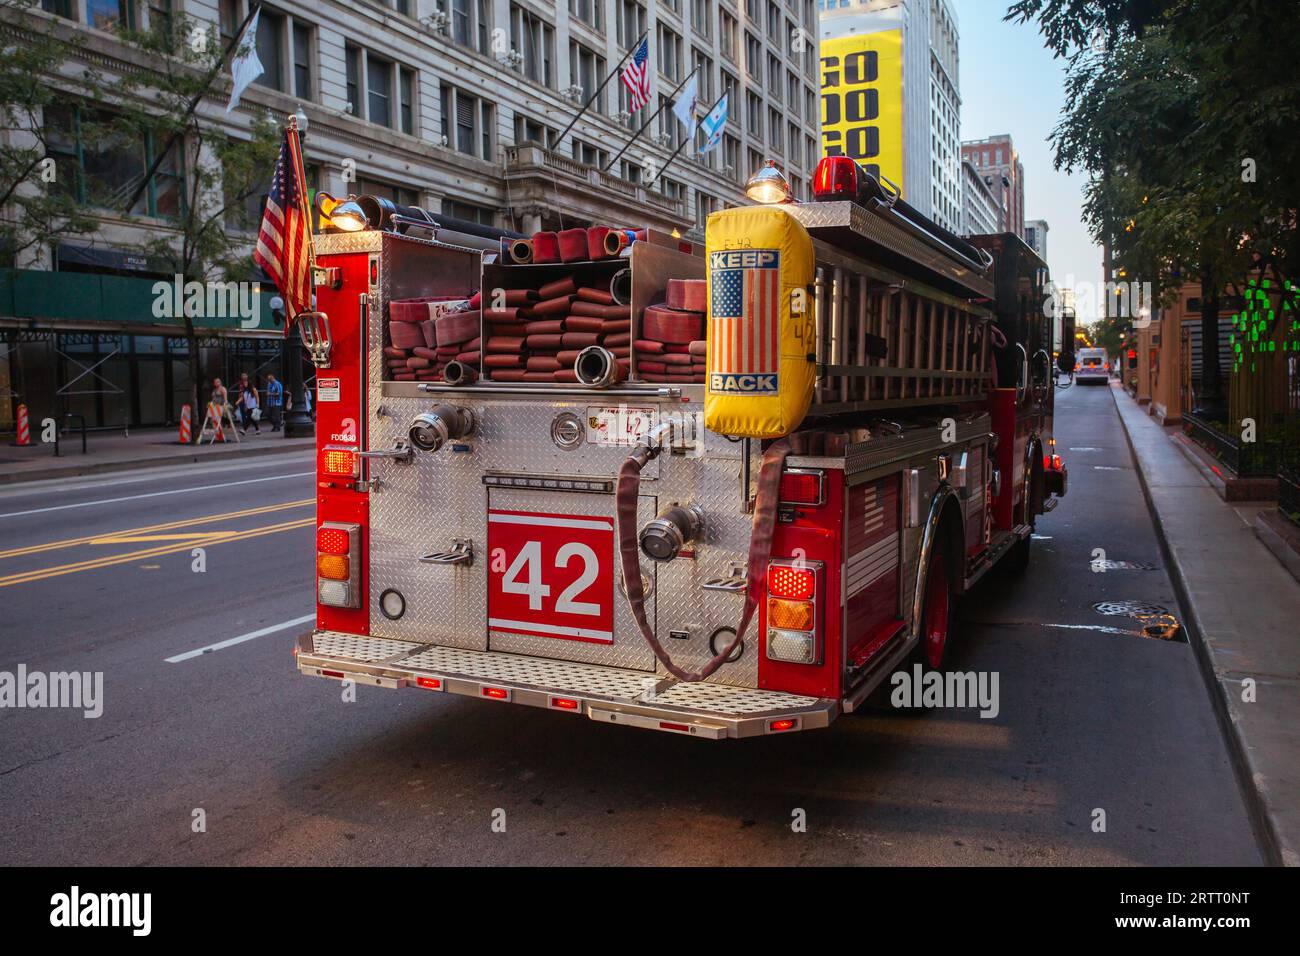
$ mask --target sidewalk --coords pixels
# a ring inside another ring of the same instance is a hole
[[[1300,866],[1300,680],[1300,585],[1261,542],[1239,510],[1223,500],[1175,442],[1176,428],[1163,428],[1119,388],[1113,388],[1113,396],[1128,437],[1173,580],[1186,614],[1189,631],[1232,751],[1270,861]],[[1248,679],[1254,682],[1255,701],[1243,701]]]
[[[60,456],[55,458],[53,444],[36,443],[27,447],[18,447],[8,442],[0,444],[0,487],[15,483],[159,466],[210,462],[313,449],[314,437],[285,439],[281,432],[273,432],[265,425],[260,435],[252,431],[240,437],[242,441],[190,446],[178,444],[176,428],[137,430],[124,437],[119,431],[87,433],[87,454],[82,453],[80,434],[74,431],[60,437]]]

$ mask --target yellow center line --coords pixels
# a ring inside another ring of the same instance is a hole
[[[194,542],[189,541],[179,545],[167,545],[98,558],[65,565],[13,574],[0,578],[0,588],[106,567],[189,550]],[[204,546],[245,540],[279,532],[315,526],[315,516],[246,530],[225,532],[221,538],[204,540]]]
[[[177,520],[155,525],[69,539],[13,549],[0,552],[0,558],[15,557],[94,543],[106,538],[169,531],[190,526],[269,513],[314,504],[315,499],[309,498],[290,502],[247,509],[220,514]]]
[[[86,543],[95,545],[142,543],[153,541],[191,541],[199,544],[205,539],[222,537],[230,532],[223,531],[214,531],[212,532],[197,532],[173,534],[123,534],[93,539]]]

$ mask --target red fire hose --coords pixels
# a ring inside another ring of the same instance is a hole
[[[765,576],[773,538],[778,505],[780,479],[790,447],[788,440],[783,438],[773,443],[764,452],[758,479],[752,530],[748,557],[746,600],[734,639],[696,674],[676,666],[648,623],[644,605],[644,591],[640,571],[637,520],[637,509],[642,466],[658,452],[643,444],[630,455],[621,468],[616,497],[619,543],[627,599],[641,633],[657,658],[669,673],[683,681],[694,682],[705,680],[723,664],[741,643],[765,589]]]

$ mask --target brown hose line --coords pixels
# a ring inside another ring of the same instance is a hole
[[[641,449],[628,458],[621,468],[616,497],[620,556],[627,599],[641,633],[657,658],[671,675],[685,682],[697,682],[707,679],[724,663],[741,643],[764,591],[766,570],[774,534],[781,476],[786,458],[791,449],[787,439],[783,438],[770,445],[764,453],[759,474],[748,559],[746,600],[734,639],[696,674],[676,666],[650,627],[645,613],[643,584],[641,579],[636,515],[642,466],[637,456]]]

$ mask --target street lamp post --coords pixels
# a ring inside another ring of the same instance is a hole
[[[284,411],[283,434],[284,438],[307,437],[314,435],[314,424],[307,410],[306,386],[303,375],[303,352],[300,338],[292,329],[281,340],[281,364],[284,394],[291,397],[292,407]],[[270,300],[270,307],[278,325],[284,321],[284,299],[278,294]]]

